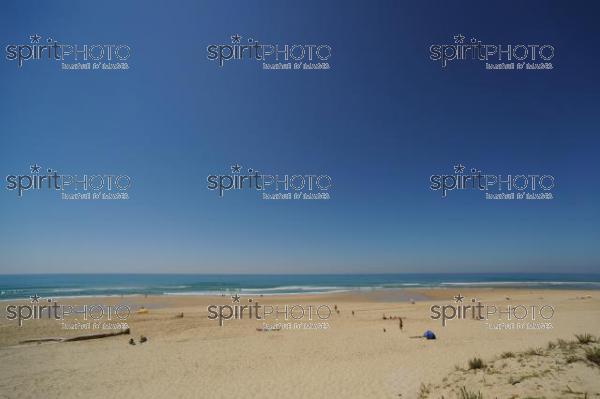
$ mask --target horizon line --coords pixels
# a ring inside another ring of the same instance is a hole
[[[456,275],[473,274],[488,275],[492,274],[501,275],[530,275],[534,274],[545,275],[551,274],[560,275],[600,275],[600,272],[507,272],[377,272],[373,273],[363,272],[351,272],[321,273],[226,273],[183,272],[68,272],[46,273],[32,272],[30,273],[0,273],[0,276],[57,275],[216,275],[221,276],[226,275],[237,276],[241,275],[246,276],[250,276],[254,275],[259,276],[263,275],[274,276],[272,275],[283,276],[316,275],[400,275],[404,274],[409,275],[433,275],[437,274]]]

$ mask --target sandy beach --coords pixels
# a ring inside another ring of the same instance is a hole
[[[507,289],[453,289],[358,292],[302,296],[298,295],[241,297],[240,304],[256,303],[279,306],[300,304],[304,307],[327,305],[333,311],[329,319],[292,326],[254,319],[226,320],[223,326],[209,318],[208,305],[233,305],[232,298],[220,296],[145,296],[61,299],[60,304],[128,304],[134,312],[126,320],[132,334],[77,342],[19,343],[24,340],[48,337],[67,337],[104,332],[100,330],[70,330],[62,327],[73,324],[74,316],[63,320],[26,320],[20,328],[16,321],[6,319],[8,304],[29,304],[25,301],[2,302],[0,328],[0,397],[5,398],[255,398],[465,398],[468,393],[481,393],[483,398],[600,398],[600,367],[586,358],[586,353],[600,344],[576,340],[575,334],[600,335],[600,295],[598,291]],[[508,305],[553,306],[554,312],[550,325],[528,329],[496,329],[497,323],[470,317],[450,320],[443,327],[440,320],[431,320],[431,306],[459,304],[453,297],[460,293],[466,305],[471,299],[503,309]],[[436,340],[416,339],[427,329],[438,335]],[[468,361],[479,357],[484,365],[470,367]],[[283,329],[259,332],[265,326]],[[142,305],[148,312],[135,313]],[[140,344],[142,334],[149,340]]]

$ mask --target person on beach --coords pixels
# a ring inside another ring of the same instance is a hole
[[[399,317],[399,328],[402,332],[403,328],[403,321],[401,317]]]

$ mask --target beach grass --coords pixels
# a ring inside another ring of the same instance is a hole
[[[576,334],[575,336],[579,344],[587,345],[588,344],[597,342],[597,338],[594,336],[588,333],[583,333],[585,334]]]
[[[486,366],[485,362],[480,358],[478,357],[477,357],[470,359],[468,362],[468,366],[469,370],[471,370],[484,369]]]
[[[474,393],[476,392],[472,391],[466,390],[468,389],[464,386],[460,388],[458,397],[460,398],[458,399],[483,399],[483,396],[481,392]]]
[[[586,349],[585,353],[586,359],[595,364],[599,366],[600,366],[600,347],[598,346],[592,348]]]

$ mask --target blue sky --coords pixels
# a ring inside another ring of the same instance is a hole
[[[590,2],[396,2],[289,1],[275,2],[83,2],[30,3],[9,0],[0,6],[2,49],[11,44],[24,44],[33,33],[68,43],[126,43],[132,47],[129,71],[62,71],[52,62],[31,62],[20,68],[2,57],[0,64],[1,113],[0,158],[3,186],[0,196],[0,273],[103,272],[287,273],[402,272],[595,272],[600,264],[599,192],[594,173],[598,171],[598,49],[597,5]],[[435,43],[449,43],[458,32],[491,43],[550,43],[556,48],[553,71],[487,71],[477,62],[454,63],[443,69],[429,58],[428,47]],[[262,71],[257,63],[231,63],[221,68],[206,59],[206,45],[227,43],[233,33],[271,43],[328,43],[333,48],[330,71]],[[226,193],[224,199],[206,188],[206,175],[226,173],[234,163],[268,172],[329,174],[334,183],[329,201],[262,201],[255,192]],[[450,172],[456,162],[495,174],[546,173],[556,177],[555,199],[548,201],[485,201],[479,192],[453,192],[445,199],[429,188],[429,175]],[[53,192],[28,192],[21,198],[4,188],[6,175],[25,174],[32,162],[67,173],[123,173],[134,179],[128,201],[63,201]]]

